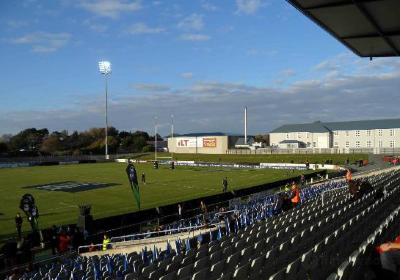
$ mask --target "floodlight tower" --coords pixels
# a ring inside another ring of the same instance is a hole
[[[100,73],[105,75],[105,159],[107,160],[109,159],[108,150],[108,91],[108,86],[107,75],[111,73],[111,65],[109,61],[102,61],[100,62],[99,63],[99,67]]]

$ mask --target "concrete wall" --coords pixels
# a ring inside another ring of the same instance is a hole
[[[228,136],[205,136],[203,137],[180,137],[168,138],[168,148],[170,152],[177,153],[189,153],[193,154],[197,153],[204,154],[225,154],[227,151],[229,146],[229,142]]]

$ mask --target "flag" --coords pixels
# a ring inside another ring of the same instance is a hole
[[[230,233],[230,226],[229,219],[227,218],[225,218],[226,224],[226,234],[229,235]]]
[[[199,226],[200,224],[199,219],[199,215],[197,215],[196,218],[196,226]]]
[[[98,267],[94,266],[94,276],[95,280],[100,280],[101,278],[100,270],[96,268]]]
[[[113,274],[114,268],[114,264],[113,259],[108,256],[107,257],[108,262],[107,267],[107,271],[109,275]]]
[[[130,185],[131,188],[135,198],[138,205],[139,211],[140,209],[140,196],[139,187],[138,183],[136,170],[133,164],[129,163],[126,169],[126,171]]]
[[[213,238],[211,230],[210,231],[210,242],[214,241],[213,240]]]
[[[235,218],[234,229],[236,233],[239,229],[239,224],[237,218]]]
[[[186,240],[186,252],[188,252],[189,251],[191,247],[190,246],[190,242],[188,237]]]
[[[175,240],[176,254],[177,255],[179,255],[180,251],[180,247],[181,248],[178,240]]]
[[[147,247],[146,245],[144,249],[142,249],[142,259],[143,263],[147,264],[148,263],[147,252]]]
[[[167,244],[166,253],[167,257],[171,252],[171,246],[169,240],[167,240]]]
[[[124,270],[126,271],[128,268],[128,263],[127,256],[125,253],[124,264]]]
[[[197,238],[197,246],[200,247],[203,239],[201,234],[199,234]]]
[[[158,257],[158,252],[156,247],[154,244],[153,251],[153,261],[155,261]]]
[[[220,227],[219,227],[217,235],[217,240],[220,241],[222,233],[221,235],[221,232]]]

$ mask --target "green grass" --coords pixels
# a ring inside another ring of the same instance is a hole
[[[23,194],[28,193],[34,195],[40,214],[39,228],[47,228],[54,224],[59,225],[71,223],[76,223],[79,213],[78,204],[85,203],[92,203],[92,213],[95,219],[131,212],[138,210],[127,180],[125,169],[126,165],[122,163],[100,163],[90,164],[0,169],[0,203],[0,237],[15,233],[14,217],[17,212],[22,212],[19,208],[19,203]],[[169,165],[160,165],[160,170],[154,170],[151,162],[135,164],[139,177],[142,172],[146,173],[147,185],[141,186],[141,193],[142,209],[153,208],[157,206],[170,204],[195,198],[216,194],[222,191],[222,178],[227,176],[229,181],[229,190],[249,187],[260,184],[279,180],[287,178],[287,172],[283,170],[231,169],[217,168],[178,167],[174,170],[169,170]],[[75,193],[32,189],[25,189],[26,186],[55,183],[66,181],[115,183],[120,185],[105,188]],[[24,217],[23,231],[29,231],[29,226]],[[298,177],[301,172],[297,171],[292,175]]]
[[[362,158],[363,160],[368,158],[368,154],[332,154],[334,155],[326,154],[285,154],[279,155],[275,154],[271,155],[258,155],[224,154],[215,154],[217,155],[209,154],[184,154],[174,153],[174,160],[187,160],[207,162],[227,162],[258,163],[282,163],[282,159],[285,163],[289,163],[293,160],[296,163],[305,163],[307,158],[311,164],[317,163],[320,164],[324,163],[328,159],[332,159],[333,164],[342,166],[348,157],[351,163]],[[154,153],[147,154],[141,154],[130,157],[150,160],[154,160]],[[171,153],[158,153],[158,157],[171,157]],[[237,153],[241,153],[239,149]]]

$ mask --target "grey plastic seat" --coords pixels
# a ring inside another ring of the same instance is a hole
[[[239,262],[240,256],[240,252],[237,252],[227,258],[226,265],[226,269],[224,270],[228,273],[233,273],[235,269]]]
[[[300,265],[301,259],[299,258],[287,265],[286,272],[286,278],[289,279],[297,279],[297,274],[298,276]]]
[[[332,273],[331,276],[330,274],[326,280],[339,280],[339,277],[336,273]]]
[[[260,256],[262,253],[264,249],[264,247],[265,241],[263,240],[260,241],[254,244],[253,252],[253,256],[256,257]]]
[[[208,278],[207,279],[209,269],[207,268],[202,270],[201,270],[194,273],[191,279],[192,280],[207,280]]]
[[[218,262],[222,259],[221,256],[222,252],[220,251],[218,251],[214,253],[209,256],[209,261],[210,265],[212,265]]]
[[[265,256],[261,256],[257,258],[252,260],[251,263],[249,277],[250,279],[259,280],[262,272],[264,260]]]
[[[233,275],[233,279],[237,279],[239,280],[246,279],[247,275],[248,276],[250,265],[251,265],[250,262],[247,262],[247,263],[241,266],[235,270]]]
[[[185,266],[193,264],[195,260],[195,255],[193,254],[189,256],[185,258],[184,258],[181,264],[182,267]]]
[[[347,261],[345,261],[339,266],[337,274],[341,280],[347,280],[350,274],[351,270],[351,264]]]
[[[172,271],[172,272],[161,277],[160,276],[160,280],[175,280],[177,273],[177,271]]]
[[[185,266],[180,268],[177,273],[177,279],[183,279],[190,278],[190,277],[192,273],[193,268],[193,264],[191,265]]]
[[[269,278],[269,280],[285,280],[286,270],[287,269],[282,269],[276,273]]]
[[[193,271],[196,272],[200,271],[206,268],[207,266],[208,258],[206,257],[203,258],[198,260],[194,263]]]
[[[221,261],[217,263],[212,265],[209,272],[209,276],[208,279],[211,280],[220,278],[223,272],[224,272],[225,266],[225,261]]]
[[[244,264],[249,261],[252,257],[253,253],[253,246],[249,246],[241,251],[240,256],[240,260],[239,264],[240,266]]]

